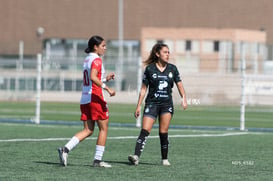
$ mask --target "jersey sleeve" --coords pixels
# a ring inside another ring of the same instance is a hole
[[[97,58],[95,59],[94,59],[91,65],[91,69],[95,69],[99,71],[101,70],[102,62],[101,58]]]
[[[146,66],[146,68],[143,75],[142,83],[146,85],[147,87],[149,83],[148,77],[149,73],[148,75],[148,69]]]
[[[180,74],[176,66],[174,66],[174,82],[176,83],[181,81],[181,79]]]

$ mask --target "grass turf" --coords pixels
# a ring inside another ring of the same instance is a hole
[[[69,154],[67,167],[63,167],[59,165],[57,150],[58,147],[65,144],[77,131],[81,130],[81,126],[47,125],[20,124],[0,123],[0,180],[97,180],[154,180],[261,180],[272,180],[272,166],[273,159],[272,155],[273,145],[272,146],[273,133],[230,132],[229,133],[235,135],[223,136],[228,132],[216,131],[201,131],[172,129],[169,131],[170,141],[169,159],[172,165],[169,167],[160,166],[160,155],[159,140],[157,137],[157,128],[153,130],[148,140],[141,158],[139,166],[130,166],[127,160],[127,156],[133,152],[136,138],[139,132],[139,128],[130,128],[110,127],[104,160],[112,164],[112,168],[106,169],[90,167],[94,155],[97,130],[91,138],[84,141]],[[31,141],[29,138],[36,139]]]
[[[199,106],[189,105],[187,110],[183,111],[181,107],[175,105],[175,112],[172,120],[171,125],[200,126],[207,126],[240,127],[240,107],[236,106]],[[79,103],[44,102],[41,102],[41,120],[68,121],[78,121],[80,117]],[[24,120],[33,118],[35,115],[35,104],[30,102],[0,102],[0,119],[15,119]],[[273,121],[272,119],[273,115],[272,106],[247,106],[245,118],[246,122],[246,127],[251,128],[273,128]],[[126,123],[135,124],[135,119],[133,115],[135,109],[135,105],[129,104],[109,104],[110,116],[110,123]]]

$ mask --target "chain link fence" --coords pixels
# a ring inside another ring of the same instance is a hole
[[[212,105],[216,104],[229,105],[239,105],[241,100],[242,88],[242,76],[240,71],[229,73],[222,73],[217,70],[213,71],[201,72],[197,71],[198,62],[196,59],[192,71],[190,63],[176,63],[180,71],[187,94],[189,104],[197,104]],[[82,83],[82,62],[85,57],[59,57],[57,56],[48,58],[43,56],[42,61],[41,84],[41,101],[79,101],[79,99]],[[31,101],[35,100],[35,96],[37,79],[37,56],[28,56],[21,60],[17,57],[0,57],[0,100],[11,100],[15,101],[20,100]],[[140,57],[132,57],[129,59],[124,59],[122,68],[121,74],[117,75],[115,80],[108,83],[114,89],[119,90],[116,97],[108,100],[115,102],[126,102],[135,103],[138,97],[139,79],[139,69],[144,70],[139,65]],[[273,74],[259,74],[247,73],[244,79],[245,85],[246,103],[252,105],[273,105],[272,97],[273,93]],[[118,56],[105,56],[103,59],[106,72],[117,72],[118,66]],[[175,87],[174,90],[174,102],[180,102],[180,98]],[[120,87],[116,87],[116,80],[121,77],[122,78]]]

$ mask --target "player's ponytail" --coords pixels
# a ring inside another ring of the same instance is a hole
[[[85,49],[85,53],[90,53],[95,51],[94,47],[95,45],[98,46],[103,42],[101,41],[105,41],[104,40],[102,37],[98,36],[93,36],[89,39],[88,43],[88,47]]]

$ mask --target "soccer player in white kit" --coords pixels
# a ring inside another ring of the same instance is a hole
[[[110,73],[104,78],[105,71],[102,62],[101,56],[105,53],[106,49],[106,42],[102,37],[98,36],[92,36],[88,42],[88,47],[84,50],[88,54],[84,61],[83,66],[83,83],[81,101],[80,99],[81,118],[84,126],[83,130],[75,134],[67,143],[64,147],[60,147],[58,150],[60,161],[62,165],[67,166],[67,161],[68,153],[87,137],[92,135],[95,127],[95,123],[96,121],[99,128],[99,132],[96,145],[96,150],[93,162],[93,166],[98,167],[111,167],[111,165],[101,160],[103,156],[107,137],[108,129],[109,114],[107,104],[104,98],[103,91],[102,89],[106,90],[110,96],[115,96],[115,91],[108,87],[103,81],[108,81],[114,78],[114,73]]]

